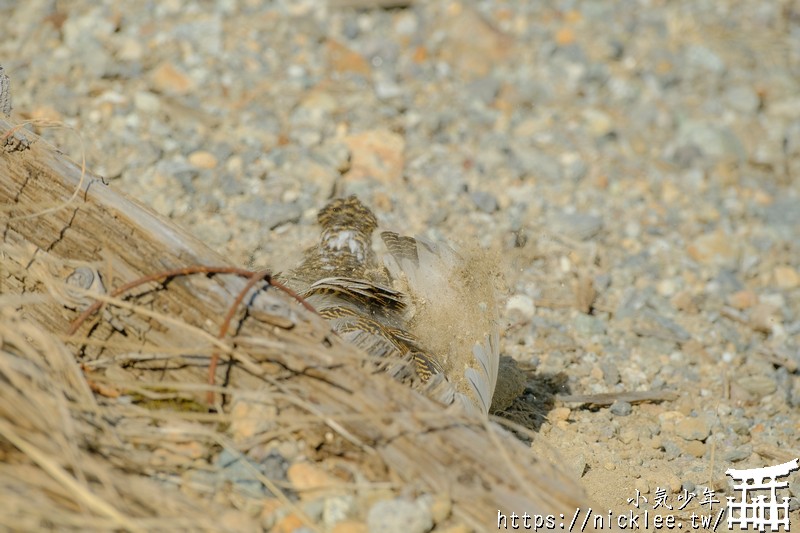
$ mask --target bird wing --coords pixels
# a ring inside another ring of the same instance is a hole
[[[384,264],[392,279],[401,280],[414,308],[415,316],[409,317],[409,323],[423,342],[431,340],[431,336],[442,336],[446,332],[441,328],[437,331],[419,332],[426,324],[443,325],[448,324],[460,338],[460,342],[450,343],[440,350],[435,350],[449,381],[455,389],[455,393],[441,390],[442,399],[460,400],[471,412],[476,408],[485,415],[489,412],[497,380],[499,361],[499,339],[493,315],[476,322],[469,319],[481,313],[491,313],[494,306],[487,310],[487,302],[480,302],[480,296],[473,292],[469,282],[465,280],[466,262],[455,250],[443,243],[436,243],[420,237],[414,238],[402,236],[392,232],[382,232],[381,236],[389,253],[384,258]],[[485,325],[488,331],[480,331],[481,325]],[[485,311],[479,309],[482,304]]]
[[[315,295],[324,296],[334,296],[338,298],[349,298],[366,309],[376,306],[397,311],[401,311],[405,306],[402,294],[394,289],[363,280],[339,276],[323,278],[311,284],[302,294],[306,299]]]

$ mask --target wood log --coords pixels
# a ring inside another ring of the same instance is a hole
[[[218,373],[218,381],[237,391],[277,386],[295,395],[297,405],[316,416],[351,445],[351,451],[367,463],[379,458],[391,477],[425,491],[449,494],[453,502],[453,516],[478,530],[498,527],[498,515],[551,514],[567,528],[573,512],[589,507],[579,486],[551,465],[537,459],[519,440],[490,422],[463,419],[361,362],[364,356],[332,334],[326,323],[282,292],[270,290],[259,294],[260,307],[276,320],[258,320],[255,312],[239,326],[238,337],[226,339],[224,354],[234,361]],[[196,264],[226,266],[226,260],[183,230],[139,204],[81,167],[27,129],[10,134],[11,125],[0,119],[0,226],[3,235],[0,295],[51,294],[57,298],[20,302],[18,312],[55,334],[63,336],[80,309],[85,308],[89,297],[71,294],[59,280],[106,291],[153,272]],[[144,352],[150,359],[134,371],[137,379],[197,384],[202,391],[213,338],[227,309],[246,280],[216,275],[174,278],[166,290],[152,284],[138,291],[137,305],[181,320],[167,321],[132,310],[110,306],[84,325],[70,341],[85,364]],[[76,278],[81,273],[102,280],[100,284]]]

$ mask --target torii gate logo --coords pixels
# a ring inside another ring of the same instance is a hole
[[[776,479],[786,476],[790,473],[799,469],[797,458],[792,461],[769,467],[742,470],[730,469],[726,470],[726,474],[741,484],[734,484],[734,490],[742,490],[741,501],[734,501],[733,497],[727,497],[728,529],[732,528],[734,524],[739,524],[741,530],[749,530],[751,524],[756,531],[764,532],[767,525],[771,531],[779,531],[781,525],[786,532],[790,531],[789,520],[789,497],[783,497],[780,504],[777,497],[777,489],[782,489],[788,486],[787,480],[780,482]],[[765,494],[756,494],[769,490],[769,500]]]

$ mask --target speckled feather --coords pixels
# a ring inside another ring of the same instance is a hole
[[[484,342],[476,342],[471,352],[463,355],[468,361],[464,364],[447,360],[446,354],[436,354],[426,347],[413,332],[416,315],[425,298],[423,292],[432,288],[430,282],[448,284],[454,282],[450,272],[459,262],[459,256],[449,247],[388,232],[380,234],[389,252],[380,264],[370,242],[378,223],[373,213],[354,196],[333,200],[318,213],[318,221],[322,229],[319,243],[305,251],[302,262],[295,268],[275,277],[296,290],[328,320],[339,335],[370,354],[388,361],[412,361],[419,382],[425,383],[426,392],[444,403],[461,402],[469,411],[488,412],[497,376],[497,332],[490,333]]]

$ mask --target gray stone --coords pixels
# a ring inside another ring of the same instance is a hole
[[[617,416],[627,416],[631,414],[632,410],[632,405],[626,401],[617,400],[610,406],[610,412]]]
[[[749,86],[736,85],[738,86],[729,87],[725,92],[724,96],[729,105],[736,110],[743,113],[751,114],[757,111],[760,104],[760,100],[757,94],[753,88]]]
[[[644,309],[634,320],[633,329],[637,334],[671,342],[682,343],[686,342],[691,339],[691,335],[681,326],[669,318],[662,315],[650,309]]]
[[[491,103],[495,98],[500,86],[498,79],[492,76],[488,76],[469,82],[466,86],[467,93],[473,98],[485,104]]]
[[[532,298],[524,294],[514,294],[507,299],[506,306],[507,313],[518,313],[523,319],[530,320],[535,315],[535,306]]]
[[[662,446],[665,452],[666,459],[669,460],[675,459],[677,457],[681,454],[681,448],[676,444],[672,441],[666,439],[662,441]]]
[[[563,164],[563,173],[566,180],[573,182],[580,182],[586,175],[588,171],[588,166],[583,159],[575,158]]]
[[[577,333],[583,336],[587,337],[595,335],[603,335],[606,331],[606,324],[601,320],[593,316],[582,313],[578,313],[573,320],[573,325]]]
[[[691,66],[708,71],[713,74],[719,74],[725,71],[725,64],[719,56],[708,48],[702,45],[692,44],[687,47],[685,53],[687,63]]]
[[[399,498],[397,499],[379,501],[372,506],[367,515],[367,522],[368,530],[372,533],[427,533],[433,526],[433,519],[429,509],[414,502]]]
[[[695,148],[701,152],[704,156],[716,159],[730,159],[741,161],[745,159],[746,153],[742,144],[733,131],[725,126],[709,122],[690,120],[683,123],[679,129],[676,141],[679,148],[688,149]]]
[[[355,498],[351,495],[344,495],[327,498],[323,501],[322,518],[327,530],[331,528],[338,523],[350,517],[356,511]]]
[[[246,219],[260,221],[263,228],[273,229],[281,225],[289,222],[298,220],[302,215],[302,208],[296,203],[287,204],[281,203],[267,203],[263,198],[257,196],[245,201],[236,208],[236,212],[242,217]]]
[[[618,368],[616,364],[606,361],[600,362],[600,367],[603,373],[603,380],[606,385],[613,386],[620,382],[621,376]]]
[[[776,199],[771,205],[764,209],[763,215],[768,223],[774,226],[784,226],[795,229],[800,225],[800,209],[798,209],[798,203],[800,203],[800,197],[784,197]]]
[[[744,446],[728,449],[722,454],[722,460],[725,462],[736,462],[744,460],[748,458],[752,455],[752,446],[748,445]]]
[[[547,182],[554,183],[559,182],[562,176],[561,171],[561,166],[556,159],[534,147],[523,145],[519,143],[513,143],[511,149],[514,161],[520,172],[525,177],[530,177],[543,180]]]
[[[498,210],[498,203],[496,198],[493,194],[483,191],[475,191],[470,194],[471,199],[480,210],[487,213],[492,213]]]
[[[562,234],[574,239],[584,241],[596,236],[603,227],[603,221],[601,217],[583,213],[561,213],[550,218],[550,228],[555,233]]]
[[[737,384],[747,391],[759,397],[766,396],[773,393],[777,390],[777,384],[774,378],[769,376],[756,374],[741,377],[735,380]]]

